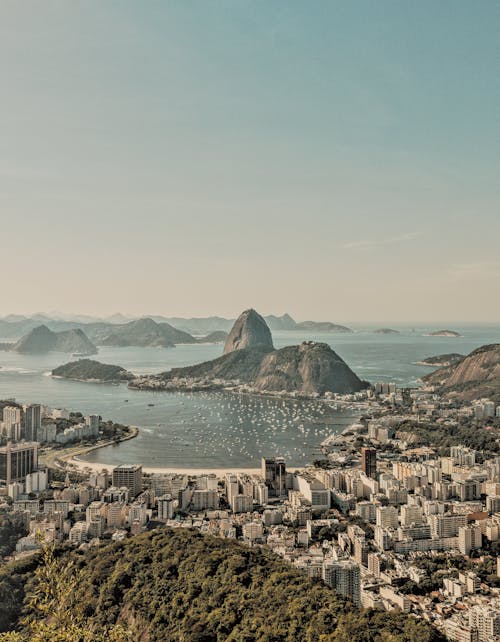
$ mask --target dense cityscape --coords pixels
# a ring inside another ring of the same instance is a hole
[[[0,642],[500,642],[500,117],[500,2],[359,0],[75,1],[4,0],[0,5],[0,217],[3,288],[0,309]]]
[[[1,507],[2,528],[10,527],[13,533],[3,557],[16,560],[32,555],[44,546],[65,543],[78,548],[96,547],[104,540],[119,541],[144,531],[159,528],[192,529],[219,537],[241,540],[248,547],[266,547],[311,578],[319,578],[358,607],[399,611],[427,620],[451,640],[459,642],[486,642],[500,635],[500,563],[497,555],[500,531],[500,458],[498,444],[500,406],[487,399],[465,404],[451,403],[429,389],[398,389],[395,384],[382,383],[352,395],[333,395],[323,403],[349,403],[359,407],[360,421],[323,440],[321,457],[303,469],[290,470],[278,453],[263,453],[260,471],[193,474],[144,473],[140,464],[91,469],[66,462],[63,454],[67,445],[105,443],[117,435],[117,427],[95,415],[86,416],[36,404],[21,406],[13,400],[3,402],[2,445],[0,449],[0,483],[5,487]],[[451,446],[440,446],[431,436],[460,425],[462,429]],[[48,469],[43,462],[51,452],[60,453]],[[120,426],[118,435],[126,434],[126,427]]]

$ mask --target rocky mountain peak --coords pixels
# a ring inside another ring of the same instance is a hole
[[[250,348],[264,348],[273,349],[273,345],[271,332],[264,318],[253,309],[247,309],[238,318],[234,324],[225,343],[224,354],[239,350]]]

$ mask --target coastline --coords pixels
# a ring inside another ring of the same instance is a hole
[[[139,426],[129,426],[130,433],[120,438],[118,442],[114,440],[109,440],[88,446],[77,446],[61,449],[50,449],[40,454],[40,461],[49,468],[60,470],[64,470],[66,466],[62,466],[57,462],[63,462],[67,464],[73,459],[80,455],[84,455],[95,450],[115,444],[124,442],[134,438],[139,434]]]
[[[150,474],[175,474],[192,476],[214,474],[218,477],[224,477],[227,473],[242,474],[247,474],[251,475],[260,473],[261,469],[256,467],[252,468],[240,468],[236,467],[220,468],[208,468],[154,467],[142,467],[143,473]],[[97,462],[88,462],[78,459],[78,454],[65,460],[68,466],[79,471],[90,470],[94,472],[99,472],[103,470],[111,471],[117,465]],[[292,471],[296,469],[289,468]]]
[[[144,474],[173,474],[194,476],[215,474],[217,477],[221,478],[228,474],[246,474],[250,475],[261,474],[261,468],[257,467],[198,468],[187,467],[143,467],[142,469]],[[106,469],[109,473],[117,464],[109,464],[97,462],[86,462],[78,459],[78,454],[66,460],[67,464],[73,468],[82,471],[87,469],[95,472],[99,472]],[[288,471],[293,472],[304,469],[305,467],[287,467]]]
[[[110,472],[118,464],[85,461],[79,458],[92,451],[117,443],[111,440],[106,442],[82,447],[69,448],[66,452],[58,450],[50,451],[48,460],[44,457],[45,466],[59,470],[100,472],[104,470]],[[145,474],[175,474],[193,476],[214,474],[218,477],[223,477],[228,473],[253,475],[261,472],[260,467],[231,467],[223,468],[165,467],[151,467],[147,466],[142,468]],[[138,426],[130,426],[131,433],[121,439],[119,443],[130,440],[138,435],[139,430]],[[301,467],[289,467],[290,472],[301,469]]]

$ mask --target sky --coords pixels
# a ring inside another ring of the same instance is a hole
[[[422,0],[287,1],[232,0],[108,1],[96,0],[3,0],[0,4],[0,213],[2,296],[0,315],[53,311],[94,314],[234,315],[251,306],[264,314],[290,312],[295,318],[347,322],[374,320],[500,322],[500,7],[499,1]]]

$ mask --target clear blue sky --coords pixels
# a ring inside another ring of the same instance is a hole
[[[293,1],[50,1],[4,0],[0,5],[0,196],[3,297],[0,314],[54,310],[106,314],[116,312],[191,315],[235,315],[250,305],[265,313],[289,312],[296,317],[337,321],[500,320],[500,2],[447,0]]]

